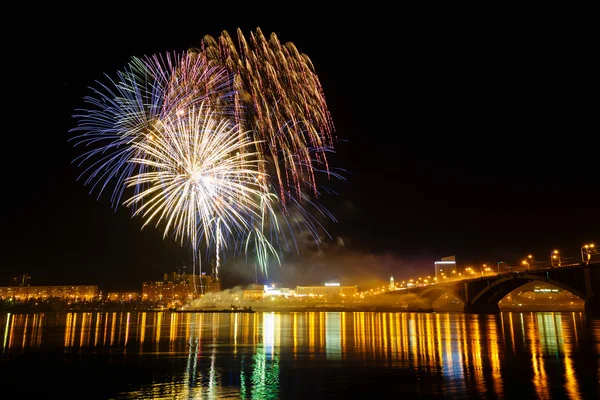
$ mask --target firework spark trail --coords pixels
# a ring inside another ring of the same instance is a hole
[[[250,129],[261,144],[260,155],[274,160],[269,165],[270,175],[276,177],[280,197],[285,206],[290,195],[296,195],[302,190],[303,182],[309,182],[313,188],[313,195],[318,196],[317,184],[313,164],[313,156],[329,170],[325,149],[333,148],[333,124],[319,79],[308,56],[299,53],[293,43],[282,44],[273,32],[268,41],[258,27],[247,42],[241,30],[237,29],[238,47],[227,32],[223,31],[217,40],[208,35],[203,38],[199,52],[209,60],[214,60],[226,66],[235,76],[236,102],[247,106],[241,109],[243,114],[238,116],[238,123],[244,128]],[[285,187],[289,184],[296,188],[293,192]],[[311,155],[309,148],[319,150]]]
[[[183,243],[188,240],[195,244],[198,240],[197,233],[204,232],[207,246],[213,241],[216,232],[214,228],[219,220],[225,230],[232,234],[244,234],[251,229],[248,220],[260,216],[258,200],[262,194],[260,184],[263,174],[258,167],[261,162],[254,153],[247,150],[257,145],[247,135],[240,135],[237,128],[225,119],[217,120],[212,112],[205,107],[187,112],[185,116],[168,117],[150,140],[132,144],[145,157],[133,158],[131,162],[147,167],[148,171],[130,177],[125,181],[129,185],[148,184],[149,188],[128,199],[124,204],[128,206],[140,203],[133,215],[141,215],[145,220],[143,227],[155,221],[157,226],[164,222],[164,237],[172,232]]]
[[[84,152],[74,160],[80,166],[87,165],[78,179],[86,176],[85,185],[92,184],[90,192],[98,189],[98,198],[111,184],[115,187],[111,195],[111,201],[115,209],[120,205],[126,187],[125,180],[129,177],[146,171],[145,166],[128,162],[139,155],[139,148],[132,145],[150,139],[156,123],[172,113],[198,106],[201,102],[209,100],[220,106],[218,112],[232,117],[236,112],[233,106],[232,93],[230,89],[232,76],[223,68],[209,65],[203,60],[190,53],[178,55],[174,53],[163,56],[155,56],[142,59],[134,57],[125,70],[118,72],[116,80],[108,77],[109,84],[97,83],[100,88],[91,88],[93,95],[84,97],[84,102],[90,105],[90,109],[78,109],[73,117],[78,119],[78,125],[69,132],[84,132],[70,139],[75,142],[75,146],[85,146]],[[144,187],[140,185],[131,186],[137,194]]]

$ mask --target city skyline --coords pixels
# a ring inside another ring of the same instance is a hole
[[[320,199],[339,221],[326,226],[328,233],[320,250],[307,243],[298,255],[288,255],[282,267],[272,265],[272,279],[314,278],[318,281],[348,276],[402,277],[433,269],[433,262],[454,254],[461,264],[512,262],[534,253],[539,260],[556,248],[577,259],[582,244],[600,241],[598,202],[600,191],[595,143],[590,137],[594,126],[587,85],[591,75],[577,39],[586,35],[586,24],[567,31],[530,20],[516,21],[509,27],[496,20],[462,21],[453,25],[438,15],[399,24],[373,10],[362,10],[345,18],[314,16],[322,23],[308,24],[286,20],[257,20],[241,15],[206,20],[174,29],[144,29],[143,34],[114,32],[101,21],[83,19],[83,14],[59,20],[64,30],[52,30],[50,21],[32,20],[28,28],[44,40],[34,48],[23,39],[9,44],[23,78],[9,80],[9,114],[24,122],[24,131],[9,135],[7,148],[17,153],[16,171],[6,175],[10,195],[4,197],[5,236],[0,277],[26,272],[46,283],[90,283],[118,291],[191,262],[189,251],[150,226],[141,231],[142,222],[123,207],[113,212],[108,194],[97,199],[77,177],[82,171],[71,163],[77,153],[68,141],[74,122],[72,116],[95,81],[122,69],[132,57],[182,50],[198,45],[204,35],[218,36],[223,29],[233,35],[239,26],[245,34],[260,27],[267,36],[274,31],[282,42],[291,42],[311,59],[323,88],[339,140],[331,165],[345,170],[345,180],[332,180],[331,187],[338,194],[325,195]],[[253,280],[254,270],[240,259],[223,265],[223,279],[233,284]],[[371,16],[379,22],[360,24]]]

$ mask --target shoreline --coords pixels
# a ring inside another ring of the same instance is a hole
[[[48,314],[71,313],[93,313],[102,312],[106,313],[119,312],[161,312],[184,313],[240,313],[244,314],[267,313],[287,313],[310,312],[364,312],[387,313],[413,313],[417,312],[398,307],[337,307],[334,306],[330,307],[308,307],[270,308],[230,309],[187,309],[183,310],[165,309],[100,309],[78,310],[0,310],[0,314],[38,314],[43,313]],[[500,309],[500,313],[547,312],[554,312],[558,313],[569,312],[585,312],[583,308],[562,309],[526,308],[510,308]],[[465,313],[460,309],[438,309],[428,313]]]

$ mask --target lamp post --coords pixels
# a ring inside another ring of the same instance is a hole
[[[521,264],[525,266],[527,270],[529,270],[531,269],[531,265],[533,257],[531,254],[529,255],[527,255],[527,257],[521,261]]]
[[[488,266],[487,268],[487,264],[483,264],[483,266],[481,268],[481,277],[484,277],[484,271],[487,270]]]
[[[472,275],[473,275],[474,272],[472,267],[469,266],[464,269],[464,274],[467,279]]]
[[[591,257],[591,253],[590,252],[594,250],[595,245],[593,243],[589,244],[585,244],[585,245],[581,247],[581,252],[582,262],[586,264],[587,265],[588,264]],[[585,248],[585,253],[584,251]]]
[[[561,261],[560,257],[559,252],[558,250],[554,250],[551,254],[550,257],[551,265],[552,269],[554,267],[554,263],[555,261],[557,262],[557,266],[560,267],[561,265]]]

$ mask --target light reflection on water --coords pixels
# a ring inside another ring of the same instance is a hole
[[[43,367],[48,385],[58,376],[80,370],[78,377],[81,386],[103,386],[95,391],[97,398],[133,399],[254,398],[262,399],[390,396],[463,398],[558,398],[581,399],[598,397],[600,370],[599,366],[600,320],[587,318],[583,313],[506,313],[482,316],[445,313],[304,312],[284,313],[238,313],[100,312],[81,313],[1,314],[0,319],[2,337],[0,371],[8,383],[21,384],[16,366]],[[94,372],[107,381],[94,382]],[[44,386],[45,395],[53,394]]]

